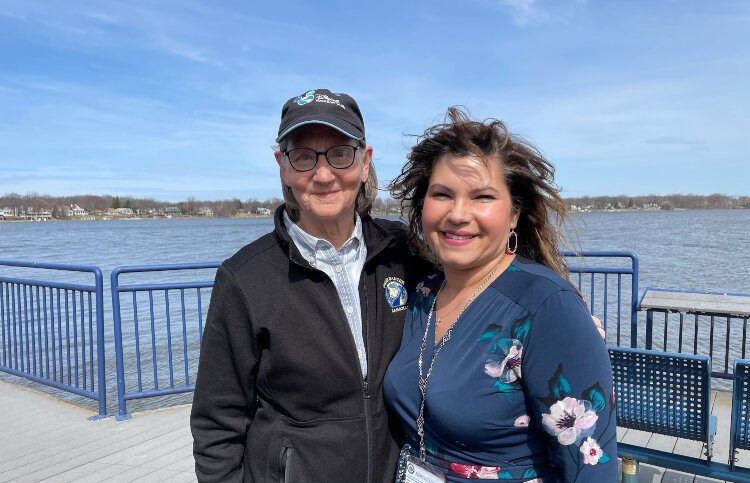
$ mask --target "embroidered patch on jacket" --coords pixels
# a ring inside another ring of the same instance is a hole
[[[385,279],[384,285],[385,298],[394,313],[406,309],[408,297],[404,282],[402,279],[394,277],[389,277]]]

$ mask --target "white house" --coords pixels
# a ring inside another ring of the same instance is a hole
[[[68,211],[69,216],[84,216],[88,215],[88,212],[81,208],[79,205],[75,204],[71,204]]]
[[[49,210],[43,208],[39,209],[32,208],[26,209],[26,218],[34,220],[47,220],[52,218],[51,213]]]

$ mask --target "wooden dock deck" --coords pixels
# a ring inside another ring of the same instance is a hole
[[[185,405],[137,413],[128,421],[116,421],[114,417],[89,422],[90,411],[42,393],[0,380],[0,482],[67,482],[71,481],[94,482],[102,481],[115,482],[196,482],[189,424],[190,405]],[[701,443],[632,430],[619,430],[617,440],[698,457],[703,449]],[[731,393],[714,390],[712,413],[718,415],[718,426],[714,452],[715,461],[727,462],[731,399]],[[720,481],[640,464],[640,482],[683,483],[699,483]],[[750,467],[750,453],[742,452],[739,465]]]
[[[196,482],[189,421],[190,405],[185,405],[137,413],[128,421],[118,421],[113,417],[89,422],[90,411],[45,394],[10,383],[0,381],[0,482],[97,482],[101,481],[116,482]]]

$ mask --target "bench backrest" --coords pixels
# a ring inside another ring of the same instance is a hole
[[[710,400],[710,378],[711,364],[709,356],[691,355],[629,348],[609,347],[614,379],[618,426],[706,442],[709,440]]]
[[[733,458],[735,449],[741,449],[750,450],[750,360],[746,359],[739,359],[735,361],[732,413],[730,459]]]

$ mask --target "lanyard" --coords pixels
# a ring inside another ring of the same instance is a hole
[[[419,372],[418,385],[421,394],[419,414],[416,421],[417,431],[420,442],[419,454],[421,462],[425,462],[426,454],[424,443],[424,413],[427,384],[432,372],[434,364],[438,354],[443,347],[450,339],[452,334],[452,330],[463,313],[473,301],[483,290],[493,277],[505,258],[505,252],[500,259],[467,300],[465,304],[455,319],[441,339],[434,351],[426,374],[423,375],[423,364],[424,358],[430,326],[435,309],[438,296],[445,284],[445,278],[442,282],[433,300],[428,316],[422,341],[420,347],[418,362],[418,370]]]
[[[432,372],[433,366],[439,352],[451,336],[455,321],[454,322],[443,337],[434,351],[432,357],[427,373],[423,377],[423,362],[429,330],[437,299],[437,297],[445,282],[443,281],[434,299],[430,309],[422,341],[420,347],[418,362],[418,368],[419,372],[418,385],[421,394],[419,414],[416,423],[420,446],[419,453],[421,461],[425,462],[426,453],[424,443],[424,412],[427,384]]]

